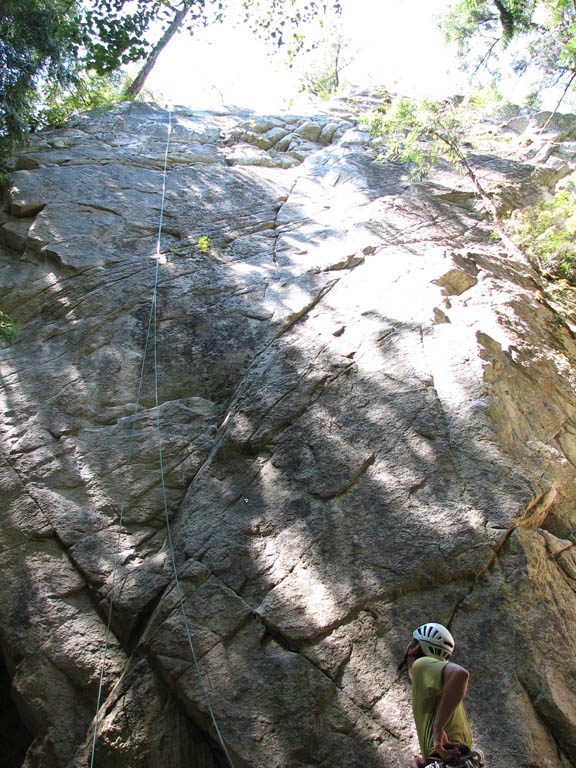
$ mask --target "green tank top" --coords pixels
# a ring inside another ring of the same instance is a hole
[[[422,756],[427,758],[434,750],[433,725],[442,691],[442,671],[448,662],[430,657],[420,657],[414,662],[412,668],[412,707]],[[472,748],[472,738],[468,718],[462,701],[456,709],[444,729],[451,743],[462,743]]]

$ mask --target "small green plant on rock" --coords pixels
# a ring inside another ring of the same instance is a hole
[[[516,212],[511,216],[510,225],[513,239],[542,273],[553,278],[565,279],[576,286],[576,183],[571,181],[558,190],[551,201],[542,201],[537,205]]]
[[[211,246],[211,239],[207,236],[200,236],[197,242],[198,247],[202,253],[209,253]]]
[[[17,327],[15,321],[11,318],[5,313],[0,310],[0,339],[9,342],[13,339],[17,332]]]

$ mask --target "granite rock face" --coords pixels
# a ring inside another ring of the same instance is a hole
[[[573,764],[576,745],[576,558],[574,552],[576,473],[575,327],[528,267],[509,258],[474,199],[473,187],[450,167],[438,167],[426,183],[411,184],[405,166],[376,159],[377,149],[343,102],[319,116],[196,113],[180,107],[171,115],[154,105],[126,104],[107,114],[79,116],[68,128],[39,134],[19,157],[0,223],[0,306],[20,324],[16,342],[0,351],[3,399],[0,542],[5,577],[0,596],[0,644],[18,712],[31,737],[24,768],[85,768],[94,752],[96,767],[213,768],[227,764],[209,710],[213,711],[232,763],[240,768],[400,768],[417,750],[410,714],[409,683],[396,669],[413,627],[427,620],[448,622],[457,640],[457,660],[472,671],[468,706],[475,738],[494,768],[523,764],[558,768]],[[560,178],[572,172],[570,119],[559,122],[551,151],[529,156],[521,140],[530,122],[498,128],[509,140],[506,152],[473,153],[468,160],[501,205],[512,209],[546,196]],[[168,137],[166,192],[162,207],[163,166]],[[101,669],[103,682],[94,739]],[[158,265],[157,301],[151,305]],[[112,594],[111,633],[106,628]]]

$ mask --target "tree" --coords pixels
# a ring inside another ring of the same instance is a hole
[[[140,90],[156,59],[173,34],[185,28],[192,32],[200,26],[222,21],[231,13],[231,0],[178,0],[174,5],[168,0],[39,0],[3,0],[0,10],[0,158],[14,139],[20,139],[41,121],[39,92],[46,83],[64,88],[79,82],[91,71],[99,75],[115,72],[126,63],[145,59],[145,65],[133,90]],[[301,30],[305,23],[326,13],[329,7],[339,12],[339,0],[242,0],[243,22],[249,24],[253,30],[278,46],[286,44],[292,54],[303,47],[304,39]]]
[[[242,0],[243,22],[249,25],[253,31],[279,46],[287,44],[289,56],[292,57],[304,47],[304,38],[299,29],[316,17],[326,15],[329,9],[340,12],[340,0],[332,0],[328,2],[318,2],[312,0],[273,0]],[[222,0],[209,0],[207,5],[203,0],[183,0],[173,8],[173,16],[164,29],[162,35],[146,56],[143,65],[127,90],[129,96],[134,97],[138,95],[161,53],[174,35],[186,27],[191,34],[200,26],[222,21],[229,16],[229,11]]]
[[[468,67],[473,66],[475,71],[487,66],[515,41],[522,44],[513,55],[513,66],[518,73],[525,72],[530,65],[536,67],[542,74],[541,88],[561,87],[563,92],[559,105],[576,80],[576,2],[572,0],[459,0],[444,16],[440,24],[448,42],[457,42],[459,54]]]
[[[132,80],[126,72],[119,70],[100,75],[91,70],[87,72],[80,72],[72,83],[64,85],[57,83],[46,83],[42,90],[42,103],[38,108],[38,120],[41,125],[62,126],[69,120],[71,116],[86,111],[100,108],[109,109],[126,99],[126,90]]]
[[[490,193],[486,190],[469,162],[465,145],[465,139],[470,125],[477,120],[487,106],[477,102],[472,93],[468,99],[443,101],[419,100],[402,98],[394,101],[390,106],[384,101],[382,110],[377,110],[367,118],[371,135],[381,138],[386,148],[386,157],[392,160],[410,163],[414,166],[409,178],[424,178],[440,157],[453,164],[472,181],[476,195],[492,222],[495,230],[510,256],[526,263],[527,258],[507,233],[499,210]]]
[[[80,18],[74,4],[66,0],[5,0],[0,10],[0,151],[7,151],[12,141],[22,138],[35,124],[37,118],[35,108],[37,89],[41,80],[64,83],[69,82],[74,78],[75,63],[84,40]]]
[[[174,17],[156,44],[148,54],[143,65],[126,90],[127,95],[134,98],[140,93],[159,56],[169,42],[180,29],[184,22],[189,11],[188,5],[184,4],[184,6],[175,12]]]
[[[344,71],[353,61],[349,40],[345,37],[340,28],[334,27],[329,30],[329,35],[325,37],[318,43],[316,60],[310,68],[300,77],[301,90],[323,99],[327,99],[337,93],[342,85],[342,75]]]

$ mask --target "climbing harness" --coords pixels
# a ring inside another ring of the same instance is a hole
[[[475,749],[471,750],[466,747],[460,749],[460,757],[450,761],[445,761],[433,756],[429,757],[426,762],[424,768],[483,768],[484,762],[484,753],[480,750]]]
[[[172,107],[169,105],[167,136],[164,161],[160,212],[155,255],[154,284],[138,386],[127,455],[127,463],[123,483],[111,588],[103,657],[100,674],[91,753],[90,768],[94,768],[95,753],[106,662],[110,639],[114,592],[119,563],[120,547],[128,485],[128,475],[132,457],[138,411],[143,382],[145,364],[151,339],[152,338],[156,425],[162,499],[166,528],[167,540],[169,548],[175,587],[193,663],[199,682],[203,698],[220,745],[231,768],[235,767],[224,741],[205,685],[194,646],[179,579],[169,517],[165,481],[159,408],[157,322],[157,301],[159,270],[161,259],[161,244],[166,192],[168,158],[172,125]]]

